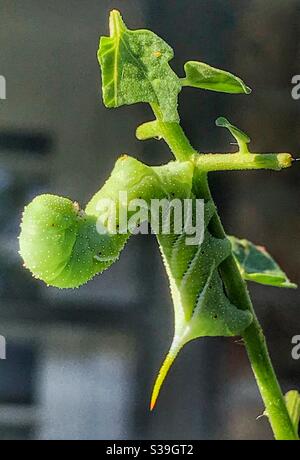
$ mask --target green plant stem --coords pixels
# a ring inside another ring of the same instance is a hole
[[[240,308],[251,312],[253,316],[253,321],[249,328],[244,332],[243,337],[250,361],[266,410],[276,440],[297,440],[298,436],[295,430],[287,409],[284,398],[271,362],[263,332],[255,313],[247,288],[246,284],[241,275],[233,256],[229,256],[220,266],[220,270],[229,299]],[[197,164],[198,181],[196,176],[196,183],[202,198],[212,200],[212,198],[207,179],[207,172],[211,170],[218,170],[217,163],[220,159],[219,169],[236,169],[229,167],[229,160],[218,157],[214,163],[214,169],[208,168],[203,161],[205,155],[199,155],[191,146],[179,124],[166,124],[161,134],[171,149],[176,159],[180,161],[190,160]],[[210,224],[212,232],[219,238],[224,238],[226,235],[219,217],[216,213]],[[260,156],[267,163],[255,160],[257,167],[260,162],[260,168],[275,166],[279,156],[275,154],[270,157]],[[153,105],[152,107],[158,121],[163,125],[159,108]],[[244,162],[243,155],[249,155],[240,153],[235,157],[236,167],[239,158],[240,163]],[[240,169],[249,169],[249,161],[247,157],[243,165]],[[204,169],[200,170],[203,163]],[[232,158],[233,155],[225,155]],[[284,162],[288,159],[284,156]],[[210,155],[210,164],[212,159]]]
[[[281,153],[277,154],[273,153],[268,154],[250,153],[239,153],[225,154],[208,154],[196,155],[195,164],[204,172],[234,170],[251,170],[266,169],[278,171],[284,168],[290,167],[292,163],[292,158],[290,154],[286,153]]]
[[[151,106],[154,113],[159,123],[160,130],[159,135],[163,138],[178,161],[186,161],[190,159],[193,154],[195,154],[195,150],[194,150],[181,127],[179,123],[162,123],[162,115],[160,109],[158,105],[153,103]]]
[[[245,282],[241,276],[234,257],[230,256],[220,266],[220,270],[229,299],[240,308],[251,311],[253,317],[253,321],[249,328],[243,333],[243,337],[251,365],[263,400],[266,408],[266,413],[269,419],[276,440],[297,440],[298,438],[289,415],[281,389],[271,362],[264,335],[254,310]],[[211,222],[212,231],[218,237],[223,239],[226,235],[219,217],[216,213]],[[202,186],[202,196],[207,199],[212,199],[208,183],[206,179],[202,178],[201,182]]]

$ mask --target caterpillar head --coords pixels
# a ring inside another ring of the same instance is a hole
[[[20,246],[20,254],[24,261],[24,265],[32,272],[35,277],[44,281],[49,285],[61,288],[72,288],[80,286],[97,274],[109,267],[118,257],[119,253],[126,241],[127,235],[120,235],[98,234],[96,225],[97,221],[96,216],[89,216],[79,209],[79,205],[66,198],[50,195],[41,195],[34,199],[24,210],[21,226],[21,233],[19,238]]]

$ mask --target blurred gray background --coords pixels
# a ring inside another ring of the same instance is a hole
[[[153,381],[172,337],[173,316],[167,281],[154,237],[131,238],[118,264],[80,290],[62,291],[45,287],[22,268],[17,241],[22,208],[37,194],[47,192],[68,196],[84,205],[107,177],[119,154],[128,153],[150,164],[165,162],[171,157],[165,145],[156,141],[138,142],[134,135],[136,125],[151,118],[150,108],[140,105],[110,111],[104,108],[101,98],[100,73],[96,57],[99,36],[108,33],[108,14],[110,9],[119,7],[129,28],[152,28],[175,48],[174,69],[181,75],[185,60],[202,60],[240,75],[254,90],[251,96],[231,96],[185,88],[180,97],[182,122],[195,147],[202,151],[233,151],[228,134],[215,127],[214,120],[223,114],[251,135],[253,151],[288,151],[300,157],[300,102],[291,98],[291,76],[300,73],[300,0],[132,0],[122,1],[90,0],[82,2],[74,0],[0,0],[0,72],[7,80],[7,100],[0,103],[0,332],[7,340],[7,361],[0,361],[0,439],[224,439],[271,438],[266,418],[256,419],[264,410],[249,366],[244,347],[229,339],[202,339],[189,344],[180,354],[163,388],[156,411],[150,415],[148,408]],[[300,283],[300,166],[281,172],[218,173],[211,176],[211,184],[227,231],[265,245],[294,281]],[[300,334],[300,292],[250,285],[258,315],[265,329],[274,363],[284,390],[300,387],[300,362],[291,358],[292,336]]]

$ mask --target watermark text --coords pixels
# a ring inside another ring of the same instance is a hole
[[[5,360],[6,358],[6,340],[4,336],[0,335],[0,360]]]
[[[0,75],[0,100],[6,100],[6,80],[4,76]]]
[[[292,84],[293,86],[291,94],[293,99],[295,100],[299,100],[300,98],[300,75],[296,75],[292,77]]]
[[[133,199],[129,200],[128,195],[126,191],[119,191],[118,201],[107,198],[99,200],[96,208],[99,214],[97,222],[97,230],[99,234],[104,234],[108,233],[113,234],[148,234],[149,232],[158,235],[184,235],[186,245],[199,245],[203,243],[205,226],[204,219],[204,201],[200,199],[154,199],[147,201],[141,198]],[[150,224],[150,232],[148,222]]]
[[[291,339],[293,340],[291,342],[293,346],[291,354],[292,354],[292,358],[295,360],[300,360],[300,335],[296,335]]]

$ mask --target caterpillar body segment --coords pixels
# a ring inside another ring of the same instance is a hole
[[[174,308],[175,322],[174,338],[169,352],[162,366],[155,383],[151,400],[150,409],[153,410],[163,382],[174,360],[182,347],[190,341],[205,336],[238,336],[252,323],[252,316],[250,312],[241,310],[230,302],[226,294],[218,268],[223,261],[231,254],[231,244],[227,238],[220,239],[213,237],[209,230],[209,222],[216,211],[212,202],[205,202],[204,221],[205,228],[203,242],[198,245],[186,245],[186,235],[158,235],[158,240],[164,263],[169,279]]]
[[[119,226],[119,220],[120,210],[126,211],[129,219],[134,212],[129,206],[131,200],[143,200],[149,205],[152,199],[158,200],[175,196],[188,197],[191,192],[192,184],[193,167],[188,163],[181,163],[173,162],[165,166],[152,168],[131,157],[123,156],[117,162],[111,175],[100,191],[95,194],[87,205],[85,211],[81,210],[78,204],[73,202],[67,198],[50,195],[42,195],[35,198],[25,209],[23,215],[19,240],[20,246],[20,253],[24,261],[24,265],[32,272],[35,277],[42,280],[48,285],[60,288],[75,288],[85,283],[97,274],[102,272],[117,260],[130,235],[128,231],[122,232]],[[110,214],[110,206],[105,211],[105,219],[103,220],[103,206],[107,201],[113,205],[116,219],[114,233],[108,226]]]

